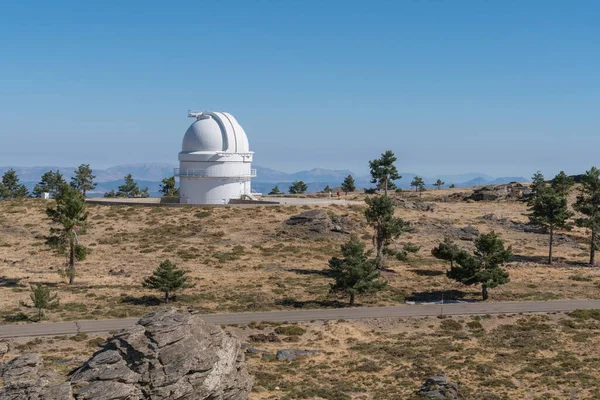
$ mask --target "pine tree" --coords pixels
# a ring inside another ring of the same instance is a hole
[[[327,184],[325,188],[323,189],[322,193],[331,193],[332,191],[328,184]]]
[[[51,308],[57,306],[58,304],[57,294],[51,295],[49,288],[41,285],[39,282],[36,286],[31,286],[31,292],[30,297],[32,302],[32,306],[38,310],[38,321],[41,321],[43,317],[43,310]]]
[[[46,243],[58,254],[66,257],[64,272],[69,279],[69,284],[73,284],[75,275],[75,262],[84,260],[87,254],[87,248],[79,243],[78,231],[84,231],[86,227],[88,214],[86,210],[86,204],[85,199],[81,193],[64,182],[55,195],[55,208],[49,207],[46,212],[55,226],[51,227]]]
[[[425,190],[425,186],[424,182],[422,178],[418,176],[415,176],[413,180],[411,182],[411,186],[415,187],[415,191],[417,191],[421,194],[419,195],[422,196],[422,192]]]
[[[341,186],[341,189],[347,196],[349,192],[353,192],[356,190],[355,181],[352,175],[348,175],[344,180]]]
[[[178,197],[179,195],[179,188],[176,187],[176,183],[175,178],[176,177],[172,176],[171,177],[163,179],[161,184],[160,187],[160,193],[161,193],[163,197]]]
[[[369,252],[365,252],[364,245],[354,236],[345,244],[341,245],[341,250],[343,258],[334,257],[329,260],[330,276],[336,281],[330,287],[330,292],[334,293],[340,292],[350,296],[349,304],[354,306],[355,296],[361,294],[374,293],[381,290],[386,286],[387,282],[379,279],[380,275],[376,269],[376,264],[375,260],[369,258]]]
[[[92,172],[92,170],[88,164],[81,164],[75,171],[75,175],[71,179],[71,186],[75,188],[80,191],[85,198],[87,191],[96,189],[97,183],[93,181],[96,177]]]
[[[436,182],[434,184],[435,188],[436,186],[438,190],[446,183],[442,181],[442,180],[438,178]]]
[[[456,263],[447,273],[448,278],[452,279],[467,285],[481,284],[483,300],[487,300],[489,295],[487,290],[509,282],[509,273],[500,267],[512,258],[512,249],[510,246],[505,250],[504,243],[496,233],[492,232],[488,234],[482,234],[475,242],[476,249],[473,255],[466,252],[461,252],[455,261]]]
[[[530,222],[534,225],[544,227],[549,233],[549,248],[548,263],[552,265],[552,254],[554,233],[556,229],[568,229],[567,220],[573,216],[573,213],[569,212],[565,195],[556,188],[551,186],[546,188],[541,186],[536,189],[536,195],[532,197],[529,202],[528,215]]]
[[[140,196],[141,192],[137,184],[133,179],[132,174],[129,174],[124,177],[124,181],[125,181],[123,185],[118,186],[117,197],[124,197],[131,198]]]
[[[302,181],[294,181],[290,187],[289,188],[289,193],[292,194],[301,194],[305,193],[307,189],[307,184]]]
[[[42,193],[49,193],[55,197],[58,191],[66,182],[58,169],[55,173],[51,170],[43,174],[39,183],[33,188],[32,195],[35,197],[42,197]]]
[[[449,261],[451,268],[454,267],[454,261],[458,259],[464,251],[455,244],[450,237],[446,236],[442,242],[436,247],[432,249],[432,255],[438,259]]]
[[[277,195],[281,194],[281,192],[277,184],[276,186],[274,186],[268,194],[271,195]]]
[[[371,183],[376,183],[378,189],[384,189],[385,196],[387,196],[389,190],[395,189],[396,187],[393,181],[403,178],[398,173],[397,169],[394,164],[397,160],[394,154],[391,150],[388,150],[382,153],[380,158],[375,160],[369,161],[370,173],[372,178]]]
[[[152,275],[144,279],[142,286],[146,288],[157,290],[164,294],[164,303],[167,304],[170,298],[170,294],[174,292],[190,286],[186,282],[188,278],[187,275],[188,271],[178,269],[170,260],[166,260],[161,262],[158,268],[153,271]]]
[[[454,189],[456,187],[455,184],[451,184],[449,187],[450,189]]]
[[[2,177],[2,181],[0,183],[0,199],[17,198],[24,198],[28,196],[28,191],[25,185],[21,184],[15,170],[14,169],[10,169],[4,173]]]
[[[581,177],[581,187],[575,203],[573,207],[578,212],[584,216],[576,219],[576,224],[581,227],[584,227],[591,230],[590,251],[590,265],[595,265],[596,236],[600,229],[600,169],[593,167]]]
[[[554,179],[552,180],[551,185],[560,195],[566,198],[568,197],[570,191],[574,184],[574,179],[565,174],[563,170],[560,173],[556,175]]]
[[[543,175],[540,171],[538,171],[533,175],[532,179],[532,183],[530,187],[531,189],[531,194],[530,199],[532,199],[542,190],[547,186],[545,179]]]
[[[384,250],[389,245],[407,229],[407,224],[400,218],[394,216],[394,206],[391,199],[386,196],[374,196],[365,198],[368,207],[365,211],[365,216],[368,224],[375,230],[373,240],[376,251],[376,260],[377,268],[381,269],[383,264]]]

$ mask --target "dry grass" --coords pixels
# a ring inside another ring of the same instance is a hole
[[[0,323],[23,321],[34,312],[19,306],[19,301],[29,301],[29,284],[40,282],[50,285],[58,292],[61,304],[59,308],[48,313],[50,320],[89,318],[115,318],[141,315],[159,303],[157,294],[142,288],[140,282],[164,259],[172,259],[179,267],[189,270],[194,287],[177,296],[176,305],[195,308],[207,312],[246,311],[300,307],[307,308],[343,306],[347,299],[327,297],[330,280],[326,275],[327,260],[339,252],[339,245],[348,238],[342,234],[309,235],[284,227],[283,221],[295,214],[315,206],[266,207],[176,208],[89,205],[89,230],[80,240],[93,250],[86,260],[79,264],[76,285],[69,287],[56,271],[63,260],[53,255],[43,243],[50,226],[43,209],[51,203],[43,200],[0,201]],[[545,264],[547,236],[520,232],[498,223],[482,220],[481,216],[490,213],[516,221],[524,221],[525,204],[513,202],[475,203],[438,202],[435,213],[398,209],[397,214],[414,223],[431,223],[448,222],[457,227],[472,225],[484,233],[495,229],[513,246],[517,259],[508,266],[512,282],[491,292],[492,300],[519,300],[600,298],[600,271],[584,266],[588,251],[583,230],[566,233],[556,246],[557,263],[551,267]],[[358,302],[365,306],[402,304],[409,298],[420,300],[438,299],[444,290],[445,297],[479,298],[479,288],[467,288],[445,278],[446,265],[433,258],[429,252],[444,236],[443,230],[425,227],[399,238],[398,247],[408,243],[421,246],[417,254],[405,262],[390,260],[386,274],[390,288],[372,297],[359,297]],[[347,214],[355,223],[355,233],[368,243],[371,232],[362,219],[362,206],[330,205],[322,208],[333,214]],[[449,194],[451,189],[426,192],[428,200],[436,200]],[[459,242],[462,247],[471,248],[472,242]]]
[[[585,312],[570,314],[532,315],[456,317],[451,319],[421,318],[318,322],[294,325],[295,336],[285,336],[290,330],[269,322],[227,328],[243,341],[271,355],[282,349],[323,349],[323,353],[289,362],[254,354],[247,354],[248,370],[256,379],[250,400],[269,399],[275,400],[310,399],[345,400],[416,399],[415,392],[427,377],[442,372],[459,384],[460,398],[466,400],[495,399],[600,399],[600,381],[597,376],[600,365],[600,340],[598,320],[600,313]],[[79,365],[95,351],[101,335],[10,340],[11,351],[0,362],[26,351],[40,352],[44,360],[44,368],[57,372],[56,381],[63,379],[71,369]],[[259,334],[274,334],[281,342],[253,343],[249,337]]]

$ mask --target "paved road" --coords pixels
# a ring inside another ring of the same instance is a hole
[[[221,314],[207,314],[202,316],[206,321],[217,324],[245,324],[255,321],[287,321],[294,322],[320,320],[414,317],[435,316],[441,314],[441,305],[412,305],[389,307],[375,307],[288,311]],[[538,313],[570,311],[580,309],[600,308],[600,300],[566,300],[560,301],[502,302],[444,304],[442,312],[446,315]],[[65,335],[79,333],[106,332],[126,328],[133,325],[138,321],[137,317],[128,319],[100,320],[85,320],[81,321],[0,326],[0,338]]]

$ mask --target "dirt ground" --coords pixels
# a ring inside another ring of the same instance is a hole
[[[29,322],[35,312],[19,303],[29,303],[29,285],[41,282],[58,294],[60,305],[46,314],[49,320],[118,318],[142,315],[160,304],[160,294],[141,288],[141,281],[166,258],[188,271],[193,287],[178,294],[174,306],[197,308],[203,312],[249,311],[300,308],[339,307],[346,304],[347,298],[329,296],[328,260],[339,253],[339,245],[348,240],[349,234],[337,233],[316,234],[286,226],[283,221],[300,212],[315,208],[325,209],[332,216],[346,215],[353,232],[370,247],[372,232],[364,221],[362,205],[350,204],[256,207],[152,207],[89,205],[89,228],[79,239],[92,250],[87,259],[77,266],[76,285],[68,286],[58,272],[64,259],[53,254],[44,243],[50,226],[44,210],[53,200],[28,199],[0,201],[0,323]],[[461,285],[446,278],[447,265],[431,256],[431,251],[451,229],[471,226],[482,232],[497,231],[512,246],[516,259],[507,265],[511,282],[490,292],[492,301],[600,298],[600,270],[585,265],[589,252],[585,231],[559,232],[555,247],[556,264],[546,265],[548,235],[524,232],[514,223],[527,221],[523,202],[488,202],[442,201],[452,194],[466,189],[429,190],[423,200],[435,202],[435,212],[397,208],[397,215],[412,223],[415,232],[403,234],[397,241],[397,249],[408,243],[421,248],[406,261],[387,259],[387,271],[383,273],[389,284],[387,289],[373,296],[358,297],[357,302],[363,306],[405,304],[406,300],[422,301],[439,300],[443,292],[445,299],[480,299],[480,288]],[[461,247],[472,249],[473,241],[456,240]],[[494,214],[496,219],[482,219],[486,214]],[[361,200],[361,196],[348,196],[348,200]]]
[[[249,346],[246,356],[248,369],[255,381],[250,400],[268,399],[273,400],[311,399],[342,400],[417,399],[416,392],[427,377],[441,372],[458,385],[460,398],[464,400],[545,399],[600,399],[600,359],[599,310],[543,315],[479,316],[444,318],[417,318],[319,322],[290,325],[266,321],[245,326],[225,327]],[[23,352],[39,352],[44,360],[44,375],[57,382],[63,380],[69,372],[89,358],[107,336],[79,334],[69,337],[25,338],[8,341],[10,350],[0,361],[6,361]],[[322,350],[323,352],[291,361],[279,360],[273,356],[282,349]],[[264,342],[265,335],[271,337],[274,342]]]

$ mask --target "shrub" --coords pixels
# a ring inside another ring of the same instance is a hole
[[[463,329],[462,324],[454,320],[450,319],[444,319],[440,324],[440,328],[445,331],[459,331]]]
[[[289,336],[299,336],[303,335],[306,331],[305,329],[299,326],[295,325],[290,325],[286,326],[281,326],[276,328],[275,331],[278,334]]]

